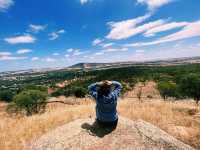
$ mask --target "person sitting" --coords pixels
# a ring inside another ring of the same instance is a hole
[[[119,82],[115,81],[110,81],[107,80],[103,81],[91,84],[88,88],[89,92],[89,93],[96,101],[96,120],[98,124],[102,127],[111,127],[115,129],[117,125],[118,121],[117,106],[117,101],[119,96],[122,89],[122,85]]]

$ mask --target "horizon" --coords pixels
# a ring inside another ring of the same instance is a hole
[[[200,56],[200,9],[199,11],[200,1],[174,0],[120,0],[116,1],[112,0],[75,0],[71,1],[63,0],[57,1],[53,0],[50,2],[47,0],[40,1],[34,0],[25,1],[11,0],[0,0],[0,18],[1,22],[0,27],[0,72],[34,69],[57,68],[64,68],[82,62],[95,63],[125,62],[130,61],[140,62],[144,61],[161,60]]]

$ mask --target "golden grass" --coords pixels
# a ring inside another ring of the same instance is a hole
[[[11,117],[2,112],[0,116],[0,150],[18,150],[23,149],[24,145],[30,142],[30,141],[39,137],[43,134],[57,127],[79,118],[85,118],[95,115],[95,106],[93,102],[89,101],[85,101],[79,102],[79,100],[75,101],[79,103],[73,105],[51,104],[49,105],[46,113],[40,115],[36,115],[29,117]],[[149,101],[139,102],[135,99],[131,99],[129,100],[121,100],[118,106],[119,114],[125,117],[129,118],[133,120],[142,119],[160,127],[177,138],[195,147],[200,149],[200,123],[192,116],[187,113],[189,109],[195,108],[195,104],[190,102],[175,102],[177,103],[153,100]],[[180,134],[179,132],[184,130],[185,134]]]
[[[200,149],[200,118],[194,118],[196,117],[190,115],[188,112],[193,109],[197,109],[198,113],[200,111],[195,104],[195,102],[189,101],[184,101],[174,102],[158,100],[145,101],[142,103],[137,100],[125,100],[120,103],[118,108],[120,115],[131,119],[134,120],[142,119],[151,123],[159,127],[183,142],[188,144],[196,148]]]

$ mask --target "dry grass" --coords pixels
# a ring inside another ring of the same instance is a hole
[[[161,128],[167,132],[185,143],[191,145],[196,148],[200,149],[200,117],[196,118],[188,113],[192,110],[195,110],[200,113],[200,109],[195,105],[195,102],[191,101],[167,102],[160,100],[145,101],[142,103],[136,100],[126,100],[121,102],[118,109],[120,114],[121,115],[125,117],[129,118],[133,120],[142,119],[151,123]]]
[[[7,116],[6,114],[0,116],[0,149],[3,150],[19,150],[23,148],[25,144],[26,143],[33,139],[37,138],[43,134],[57,127],[58,126],[65,124],[73,120],[80,118],[86,118],[94,114],[94,109],[91,103],[87,104],[79,105],[69,105],[55,104],[51,104],[48,108],[47,112],[43,114],[39,115],[35,115],[31,117],[17,117],[19,118]]]
[[[77,99],[72,105],[52,104],[48,106],[48,110],[46,113],[39,115],[35,115],[31,117],[11,117],[2,112],[0,115],[0,146],[1,150],[18,150],[22,149],[24,145],[34,139],[38,138],[43,134],[57,127],[79,118],[85,118],[90,116],[94,116],[94,103],[90,101],[84,101],[76,103]],[[200,124],[198,120],[188,114],[188,110],[196,107],[192,102],[175,102],[177,103],[158,101],[144,101],[143,103],[139,102],[135,99],[126,100],[120,101],[118,106],[119,114],[126,117],[134,120],[141,119],[148,121],[160,127],[184,142],[196,147],[200,149]]]

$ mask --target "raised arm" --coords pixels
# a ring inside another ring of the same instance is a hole
[[[96,99],[97,95],[97,83],[94,83],[88,86],[89,93],[92,97]]]
[[[113,93],[114,93],[118,98],[122,89],[122,85],[118,82],[116,81],[112,81],[112,83],[114,87]]]

